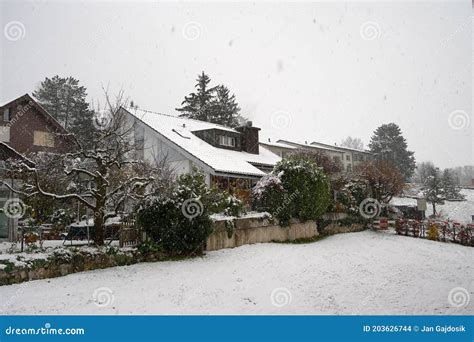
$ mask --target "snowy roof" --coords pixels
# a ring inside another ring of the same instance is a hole
[[[197,131],[213,129],[223,130],[240,134],[240,133],[233,129],[222,125],[196,120],[179,117],[132,108],[126,111],[146,124],[173,144],[190,154],[208,166],[216,172],[221,173],[241,174],[251,176],[263,176],[265,173],[253,165],[259,165],[272,166],[280,160],[281,158],[265,148],[259,148],[259,154],[253,154],[242,151],[238,151],[223,149],[215,147],[201,139],[192,133]]]
[[[296,149],[296,147],[292,145],[287,144],[280,142],[260,142],[260,145],[270,146],[282,148],[292,149]]]
[[[317,142],[312,142],[311,145],[320,147],[325,148],[325,147],[332,148],[339,150],[346,150],[355,152],[366,153],[370,153],[369,151],[365,150],[361,150],[353,148],[346,147],[340,146],[333,146],[328,144]]]
[[[338,147],[333,147],[329,145],[325,145],[317,146],[313,143],[311,145],[304,143],[295,142],[284,140],[278,140],[278,143],[291,144],[294,146],[302,147],[307,148],[315,148],[322,149],[330,151],[342,153],[342,151],[338,149],[336,148]]]

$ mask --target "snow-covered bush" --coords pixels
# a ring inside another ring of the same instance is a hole
[[[155,196],[146,201],[138,213],[138,223],[152,240],[162,246],[163,250],[170,255],[189,255],[201,253],[204,244],[207,238],[212,233],[212,222],[209,215],[214,212],[217,207],[214,191],[206,186],[202,172],[195,171],[193,173],[180,176],[176,183],[176,188],[168,197]]]
[[[232,195],[223,194],[222,202],[221,207],[225,208],[224,209],[223,211],[224,215],[229,216],[233,216],[238,217],[245,213],[245,207],[242,201],[234,196]]]
[[[359,205],[365,198],[369,197],[369,193],[367,185],[364,181],[356,178],[347,180],[345,183],[337,193],[336,200],[336,204],[340,204],[342,211],[352,215],[359,215]]]
[[[281,224],[287,225],[290,218],[296,218],[302,221],[312,220],[316,219],[325,213],[330,201],[330,191],[328,179],[321,168],[311,161],[297,156],[292,156],[279,162],[275,167],[271,175],[262,178],[254,189],[253,194],[256,203],[259,208],[269,212],[274,216],[278,218]]]

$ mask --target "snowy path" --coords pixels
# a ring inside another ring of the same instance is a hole
[[[312,244],[260,244],[208,253],[205,257],[182,261],[149,263],[74,274],[58,278],[0,287],[0,309],[2,313],[15,314],[470,314],[474,313],[473,248],[381,233],[367,231],[358,233],[336,235]],[[467,306],[456,308],[448,304],[448,294],[453,287],[463,287],[469,291],[471,299]],[[94,292],[104,291],[101,301],[114,299],[108,306],[97,306],[93,299]],[[284,304],[279,307],[272,304],[272,291],[275,304]],[[111,296],[106,290],[97,288],[109,288],[112,292]]]

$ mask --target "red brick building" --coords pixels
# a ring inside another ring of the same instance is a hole
[[[58,121],[53,118],[50,114],[29,95],[26,94],[18,98],[1,106],[0,109],[0,141],[5,143],[21,154],[25,154],[37,152],[41,152],[64,153],[70,151],[74,145],[70,136],[66,136],[67,132]]]
[[[72,150],[74,145],[71,137],[67,135],[68,132],[40,105],[30,96],[26,94],[12,101],[0,106],[0,168],[4,167],[5,161],[9,159],[23,159],[29,162],[25,157],[32,153],[39,152],[60,153],[64,153]],[[16,241],[18,218],[14,217],[8,215],[8,206],[18,199],[16,195],[0,182],[0,241],[5,239],[11,241]],[[3,179],[1,180],[13,185],[16,181],[12,179]]]

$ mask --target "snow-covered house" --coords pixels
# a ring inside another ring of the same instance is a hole
[[[62,153],[69,152],[73,147],[73,143],[72,139],[58,121],[51,116],[46,110],[29,95],[25,94],[0,106],[0,170],[8,159],[21,159],[27,163],[32,163],[25,156],[39,152],[54,153]],[[6,206],[11,205],[18,205],[13,202],[18,201],[17,195],[0,182],[0,240],[5,239],[12,241],[16,239],[16,229],[18,218],[9,217],[5,212]],[[0,179],[13,185],[16,180],[12,179]]]
[[[74,146],[72,139],[62,125],[28,94],[26,94],[0,106],[0,141],[7,144],[20,154],[25,155],[38,152],[57,153],[63,153],[71,151]]]
[[[372,159],[372,154],[367,151],[332,145],[317,142],[313,142],[309,144],[307,142],[303,143],[280,139],[275,142],[261,142],[260,145],[269,149],[274,153],[282,157],[287,155],[296,149],[314,150],[325,153],[336,161],[341,162],[345,171],[351,171],[355,166],[364,161]]]
[[[311,142],[311,146],[322,148],[326,148],[335,149],[342,152],[342,160],[344,167],[345,171],[350,171],[356,166],[362,162],[372,159],[372,153],[368,151],[339,146],[334,146],[318,142]]]
[[[259,146],[259,128],[254,127],[250,121],[244,126],[235,129],[217,124],[147,111],[135,108],[121,108],[134,124],[134,135],[137,157],[152,162],[165,160],[177,175],[187,173],[195,167],[205,172],[207,184],[221,189],[228,190],[244,200],[248,200],[251,188],[262,176],[271,171],[273,167],[281,158],[264,147]]]
[[[288,153],[288,147],[295,149],[301,149],[312,150],[325,153],[331,158],[336,161],[343,162],[343,156],[344,158],[343,152],[335,147],[331,146],[318,146],[311,144],[306,143],[308,142],[301,143],[287,140],[280,139],[276,143],[272,143],[274,148],[271,150],[277,151],[281,150],[283,154]],[[268,143],[263,143],[266,144]]]

